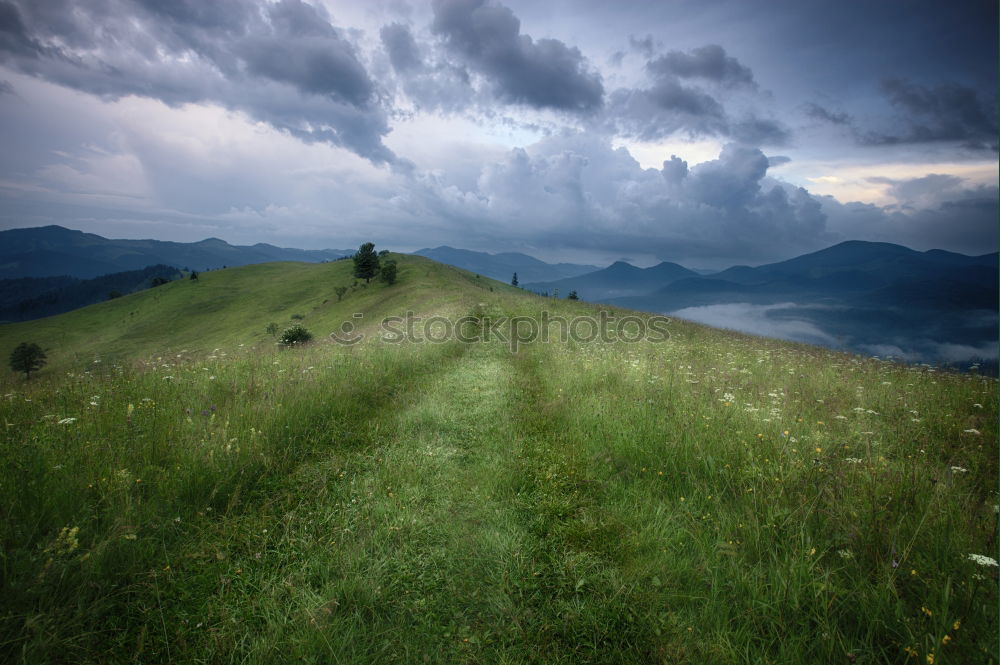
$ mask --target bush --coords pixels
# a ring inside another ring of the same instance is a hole
[[[300,325],[296,324],[285,330],[280,337],[279,343],[285,346],[290,346],[298,344],[303,344],[307,343],[313,339],[313,335]]]
[[[297,313],[292,315],[291,314],[291,319],[296,320],[300,320],[304,319],[304,315]]]

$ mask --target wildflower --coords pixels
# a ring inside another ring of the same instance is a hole
[[[816,453],[818,454],[822,453],[822,448],[820,447],[816,447],[815,450]]]
[[[994,559],[990,557],[984,555],[978,554],[969,554],[968,559],[982,566],[991,567],[998,567],[998,562]]]
[[[919,653],[914,649],[908,646],[904,648],[904,652],[910,657],[914,658],[918,657]]]
[[[849,550],[844,549],[842,550],[838,550],[837,553],[842,559],[853,559],[853,553]]]
[[[942,645],[947,645],[951,640],[951,636],[946,634],[942,639],[941,641]]]
[[[953,630],[957,631],[958,630],[960,629],[961,622],[960,620],[956,620],[953,624]]]
[[[856,464],[862,463],[863,460],[859,458],[845,458],[844,461],[849,463]]]
[[[975,408],[982,409],[983,407],[983,405],[978,403],[976,403],[972,406]]]
[[[974,428],[969,428],[971,429],[966,429],[962,432],[967,433],[975,435],[980,435],[981,433],[980,431]]]
[[[917,571],[915,569],[911,569],[911,576],[915,576],[917,575]]]
[[[935,656],[933,652],[931,652],[927,654],[926,659],[927,665],[933,665],[935,661]]]
[[[70,424],[74,423],[77,419],[78,418],[72,417],[67,417],[67,418],[60,419],[57,424],[64,425]]]
[[[950,469],[953,473],[968,473],[968,469],[958,466],[951,466]]]
[[[811,548],[809,552],[809,556],[811,556],[815,555],[816,551],[816,548],[814,547],[812,548]]]
[[[933,614],[932,610],[931,610],[926,607],[922,606],[921,610],[926,616],[931,617]]]

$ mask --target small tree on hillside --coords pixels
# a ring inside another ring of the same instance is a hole
[[[46,364],[46,354],[37,344],[22,342],[12,352],[9,360],[9,364],[12,370],[16,372],[24,372],[26,379],[29,378],[32,371],[36,371]]]
[[[343,296],[347,293],[348,287],[344,286],[339,286],[334,289],[338,299],[338,302],[342,300]]]
[[[380,274],[380,279],[388,285],[394,284],[397,278],[397,266],[395,261],[389,260],[381,267]]]
[[[379,270],[379,259],[374,249],[374,243],[368,242],[361,245],[354,257],[354,276],[361,279],[365,279],[366,283],[376,276]]]
[[[517,287],[519,284],[518,277],[516,272],[514,272],[512,277],[511,284],[513,286]]]
[[[198,280],[199,278],[197,271],[191,271],[189,279],[192,280]]]
[[[273,337],[276,336],[279,331],[279,327],[277,323],[271,321],[266,327],[266,332]]]
[[[576,290],[571,290],[568,295],[567,298],[569,300],[579,300],[579,298]]]
[[[299,345],[304,344],[312,340],[312,334],[299,324],[295,324],[283,332],[279,341],[281,345],[288,346]]]

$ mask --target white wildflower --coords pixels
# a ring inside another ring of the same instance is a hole
[[[971,429],[966,429],[962,432],[967,433],[975,435],[980,435],[981,433],[980,431],[974,428],[969,428]]]
[[[969,554],[968,559],[982,566],[987,566],[998,567],[998,562],[994,559],[990,557],[984,555],[978,554]]]
[[[863,460],[859,458],[845,458],[844,461],[853,464],[859,464],[863,462]]]
[[[63,425],[72,424],[78,419],[74,417],[66,417],[68,418],[59,419],[58,424]]]
[[[968,473],[968,469],[958,466],[951,466],[950,469],[952,473]]]

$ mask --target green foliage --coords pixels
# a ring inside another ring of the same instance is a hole
[[[516,287],[520,284],[519,283],[518,277],[516,272],[514,272],[511,281],[511,285]]]
[[[270,322],[266,327],[266,332],[273,337],[277,335],[280,329],[276,322]]]
[[[305,318],[303,314],[299,313],[294,313],[296,314],[292,314],[290,318],[294,320],[302,320]]]
[[[281,335],[279,342],[285,346],[299,345],[307,343],[313,339],[313,335],[300,324],[295,324],[284,331]]]
[[[197,271],[191,271],[189,279],[192,280],[198,280],[199,276]]]
[[[334,289],[338,302],[340,302],[348,290],[348,287],[344,286],[339,286]]]
[[[358,251],[353,258],[354,264],[354,276],[363,280],[367,283],[376,276],[379,270],[379,258],[374,249],[374,244],[370,242],[366,242],[360,246]]]
[[[380,271],[380,280],[389,285],[395,284],[397,277],[397,265],[395,261],[389,260],[382,265]]]
[[[152,287],[156,287],[164,285],[172,281],[167,278],[161,276],[157,276],[152,279],[151,284]]]
[[[12,370],[16,372],[23,372],[26,378],[30,378],[30,372],[38,370],[47,363],[46,354],[38,344],[32,343],[22,342],[13,350],[9,358],[9,365]]]
[[[511,354],[503,344],[308,345],[289,354],[255,342],[261,317],[308,311],[312,328],[334,330],[351,311],[364,312],[367,323],[411,309],[450,316],[570,316],[600,307],[540,298],[498,284],[488,303],[472,274],[402,255],[398,262],[414,278],[352,294],[351,307],[317,307],[326,294],[316,284],[349,283],[351,264],[272,264],[219,272],[196,288],[142,293],[29,325],[0,326],[0,340],[10,349],[22,338],[60,341],[47,372],[26,382],[11,374],[0,378],[0,496],[3,557],[0,662],[207,662],[724,663],[928,663],[997,663],[997,568],[968,555],[996,556],[997,383],[994,379],[889,363],[674,321],[664,344],[561,343],[554,323],[552,340]]]
[[[571,290],[567,296],[568,301],[569,300],[575,300],[573,301],[579,300],[579,298],[576,290]]]

